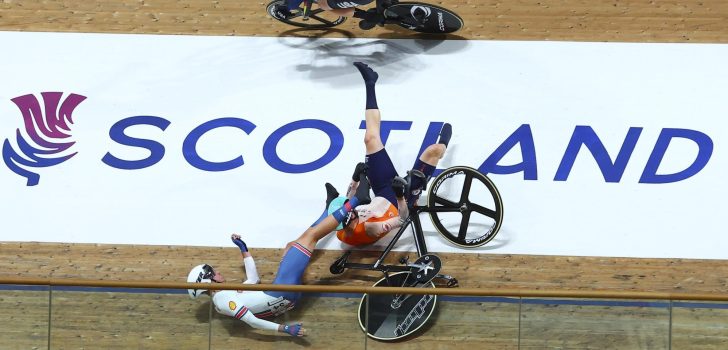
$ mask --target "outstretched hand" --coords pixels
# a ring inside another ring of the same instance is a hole
[[[248,252],[248,250],[247,246],[244,241],[241,240],[241,236],[237,234],[232,234],[231,237],[232,242],[240,249],[242,253]]]
[[[297,324],[289,325],[284,325],[282,331],[283,332],[287,333],[292,336],[296,337],[300,337],[305,335],[305,329],[303,328],[301,323],[295,323]]]

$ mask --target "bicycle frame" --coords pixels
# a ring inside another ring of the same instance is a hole
[[[385,265],[384,260],[388,255],[405,231],[412,225],[414,238],[418,256],[419,257],[429,253],[428,252],[420,219],[420,213],[431,212],[450,211],[452,210],[439,210],[439,208],[433,208],[421,206],[409,207],[410,213],[400,228],[376,261],[370,264],[346,262],[342,267],[346,268],[379,271],[386,273],[391,272],[397,272],[410,271],[410,267],[406,266],[392,265]]]
[[[347,261],[352,251],[346,252],[331,264],[330,269],[331,274],[339,274],[348,268],[383,272],[387,280],[389,272],[414,272],[420,284],[426,279],[445,279],[447,288],[459,285],[457,279],[452,276],[439,273],[442,263],[437,255],[429,254],[421,221],[420,214],[428,213],[438,233],[452,243],[466,248],[482,246],[494,238],[500,227],[503,215],[502,201],[496,187],[491,180],[477,170],[469,167],[456,166],[443,170],[433,181],[432,187],[428,193],[427,204],[419,206],[414,202],[408,205],[409,214],[374,263],[356,263]],[[410,227],[413,232],[413,237],[418,256],[415,262],[409,263],[407,258],[400,258],[399,265],[385,263],[385,260],[404,233]],[[468,239],[468,228],[470,224],[470,215],[473,211],[492,220],[490,228],[483,234],[474,239]],[[490,206],[482,206],[470,200],[470,192],[474,181],[484,185],[491,197],[493,202]],[[461,185],[458,200],[451,200],[446,196],[442,197],[437,194],[443,183],[447,183],[453,179],[455,186]],[[459,213],[462,217],[457,231],[452,232],[442,224],[448,224],[438,215],[442,213]],[[433,262],[438,267],[430,273],[422,266],[432,266]],[[426,179],[424,189],[430,180]]]

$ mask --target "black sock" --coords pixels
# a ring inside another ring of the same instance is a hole
[[[361,62],[354,62],[354,66],[359,70],[365,83],[366,91],[366,109],[378,109],[377,101],[376,100],[375,85],[378,78],[378,74],[372,69],[365,64]]]
[[[448,146],[450,140],[452,135],[452,129],[451,124],[447,123],[445,123],[442,128],[440,132],[438,143],[441,144],[445,144],[443,145]]]
[[[375,90],[375,84],[373,83],[367,83],[365,84],[366,88],[366,109],[378,109]]]

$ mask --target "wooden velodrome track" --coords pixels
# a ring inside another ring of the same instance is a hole
[[[192,301],[180,294],[113,293],[106,291],[52,291],[53,314],[48,315],[48,291],[0,290],[0,349],[60,348],[87,349],[169,349],[236,348],[363,348],[366,342],[354,318],[358,297],[311,297],[288,316],[288,320],[303,320],[311,335],[305,339],[278,338],[252,331],[245,326],[209,313],[209,302]],[[673,349],[728,349],[728,311],[718,308],[675,307],[670,335],[666,307],[557,303],[553,305],[523,304],[519,338],[518,304],[509,300],[478,300],[471,302],[445,302],[436,316],[437,321],[427,333],[405,343],[389,344],[367,341],[368,348],[424,348],[439,349],[461,347],[500,349],[529,348],[589,349],[664,349],[670,341]],[[723,0],[688,1],[609,0],[444,0],[432,2],[459,12],[467,26],[450,39],[722,43],[728,42],[728,2]],[[336,30],[325,32],[301,32],[269,18],[264,11],[267,1],[221,0],[123,0],[107,1],[63,0],[0,0],[0,31],[24,31],[267,36],[292,35],[339,37],[413,38],[412,34],[390,27],[363,32],[351,20]],[[581,289],[728,293],[728,262],[717,260],[643,259],[479,254],[443,254],[444,272],[457,276],[462,287],[554,289]],[[192,265],[205,261],[215,266],[235,281],[243,278],[236,247],[224,248],[0,242],[0,276],[177,281],[183,280]],[[318,250],[304,280],[309,284],[371,285],[378,275],[358,272],[332,277],[327,268],[340,252]],[[255,254],[263,282],[271,281],[281,255],[278,249],[255,249]],[[210,318],[214,337],[206,337]],[[47,330],[49,321],[53,326],[50,338]]]

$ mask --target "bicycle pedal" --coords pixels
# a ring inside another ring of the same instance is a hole
[[[452,288],[459,287],[459,284],[457,279],[449,275],[438,274],[438,275],[433,278],[433,283],[435,284],[436,288]]]

